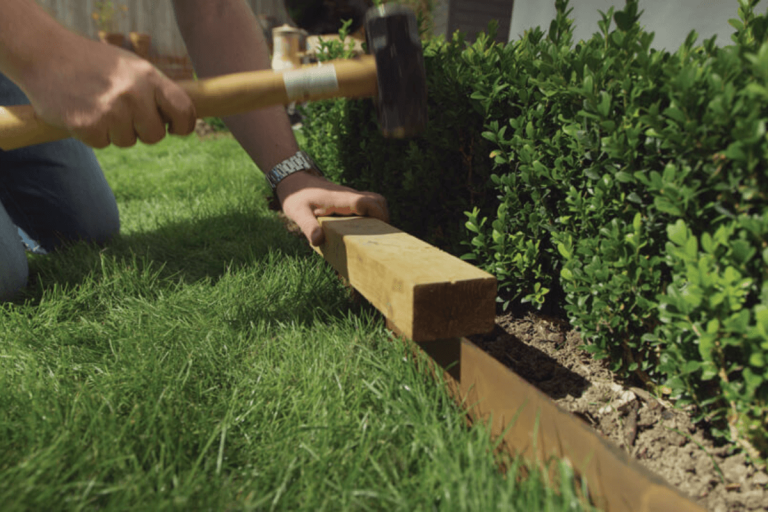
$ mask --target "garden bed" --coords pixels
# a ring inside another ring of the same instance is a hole
[[[575,415],[662,478],[711,512],[768,510],[768,474],[748,463],[743,453],[732,454],[732,445],[716,446],[709,435],[706,424],[694,424],[690,414],[616,377],[604,363],[595,360],[583,350],[580,335],[561,319],[532,313],[517,316],[512,313],[497,317],[496,328],[491,334],[470,337],[478,346],[552,398],[559,406]]]

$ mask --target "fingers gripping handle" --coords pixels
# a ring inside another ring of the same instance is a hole
[[[241,73],[194,81],[178,82],[194,102],[198,117],[215,116],[227,116],[267,107],[287,104],[294,101],[309,101],[337,97],[355,98],[377,96],[376,64],[372,56],[363,56],[356,59],[328,62],[321,65],[279,72],[269,70]],[[30,105],[0,107],[0,148],[5,151],[70,137],[67,131],[47,124],[38,117]]]

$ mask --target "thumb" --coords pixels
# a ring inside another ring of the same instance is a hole
[[[313,247],[320,246],[324,241],[324,233],[318,221],[310,208],[306,208],[298,211],[291,215],[292,219],[299,227],[304,235]]]

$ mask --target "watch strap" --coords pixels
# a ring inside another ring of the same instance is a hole
[[[296,172],[305,171],[314,171],[313,174],[322,175],[311,157],[305,151],[298,151],[297,153],[276,165],[265,175],[274,192],[280,182],[288,176]]]

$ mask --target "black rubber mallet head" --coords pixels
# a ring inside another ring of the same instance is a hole
[[[375,58],[378,90],[378,99],[377,106],[381,130],[384,136],[399,138],[416,135],[426,126],[427,112],[427,98],[425,68],[422,45],[419,37],[417,21],[413,11],[406,7],[394,4],[389,4],[372,8],[367,12],[364,23],[368,52]]]

